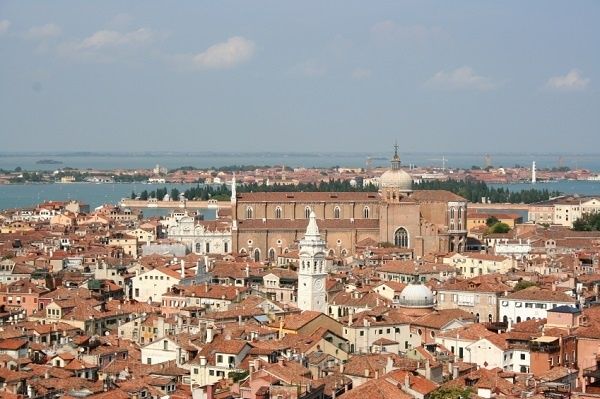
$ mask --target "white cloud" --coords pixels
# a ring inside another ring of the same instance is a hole
[[[566,75],[562,76],[557,76],[549,78],[546,84],[546,87],[553,90],[564,91],[580,91],[585,90],[590,83],[591,79],[583,77],[581,73],[578,69],[571,69]]]
[[[368,79],[372,76],[372,72],[370,69],[364,68],[355,68],[352,72],[352,78],[358,80]]]
[[[156,42],[165,37],[163,33],[144,28],[125,32],[114,30],[99,30],[89,36],[82,39],[63,42],[57,48],[58,54],[65,57],[94,62],[110,62],[120,59],[130,59],[139,53],[139,51],[145,51]]]
[[[57,25],[51,23],[40,26],[36,26],[29,29],[25,34],[25,38],[33,40],[43,40],[54,37],[59,36],[62,32],[61,28]]]
[[[290,73],[292,75],[308,77],[319,77],[325,75],[327,72],[327,67],[323,64],[315,60],[308,60],[299,64],[298,64],[291,68]]]
[[[442,71],[438,72],[425,83],[425,86],[433,89],[446,90],[490,90],[496,87],[496,84],[489,78],[477,75],[473,70],[473,69],[467,66],[463,66],[452,71]]]
[[[0,35],[3,34],[8,31],[9,28],[11,24],[12,23],[8,20],[0,20]]]
[[[199,68],[206,69],[221,69],[230,68],[247,61],[254,55],[255,49],[255,43],[243,37],[237,36],[229,38],[227,41],[212,45],[203,52],[195,55],[192,58],[193,65]]]
[[[148,29],[144,28],[141,28],[134,31],[124,33],[112,30],[101,30],[82,40],[79,44],[80,49],[97,49],[109,47],[144,45],[152,42],[155,38],[155,33]]]

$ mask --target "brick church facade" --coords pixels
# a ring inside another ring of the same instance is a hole
[[[275,192],[237,193],[233,190],[232,199],[232,239],[233,251],[249,253],[255,260],[273,260],[279,255],[297,248],[298,241],[303,237],[312,210],[315,214],[321,236],[326,243],[327,255],[340,257],[354,253],[357,245],[368,239],[381,243],[391,243],[397,246],[412,249],[414,257],[419,257],[431,253],[454,251],[462,252],[466,243],[467,200],[446,190],[412,190],[412,177],[401,168],[397,150],[391,162],[391,168],[381,176],[379,192]]]

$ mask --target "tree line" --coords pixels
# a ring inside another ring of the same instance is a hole
[[[452,192],[465,198],[471,202],[481,202],[482,198],[486,198],[493,203],[526,203],[526,204],[544,201],[561,194],[557,191],[550,191],[546,189],[539,190],[537,189],[530,189],[519,191],[510,191],[509,189],[501,187],[496,188],[489,187],[485,182],[470,180],[461,181],[453,180],[445,181],[426,181],[415,185],[414,189],[443,190],[447,190]]]
[[[463,197],[472,202],[480,202],[483,197],[494,203],[533,203],[547,200],[552,197],[560,195],[559,191],[553,191],[532,189],[512,192],[505,188],[490,188],[484,182],[474,181],[463,181],[450,180],[446,181],[436,181],[424,182],[414,185],[414,190],[447,190]],[[270,185],[254,183],[240,185],[236,187],[237,192],[378,192],[378,187],[372,184],[362,184],[362,180],[356,184],[352,184],[347,180],[334,180],[329,182],[309,183],[301,183],[297,185],[274,184]],[[207,201],[208,199],[227,200],[231,197],[231,190],[225,185],[202,185],[198,184],[182,192],[186,199]],[[140,193],[132,192],[131,198],[145,200],[149,198],[163,199],[168,192],[167,188],[150,191],[145,190]],[[177,200],[181,193],[178,189],[174,188],[170,192],[171,199]]]

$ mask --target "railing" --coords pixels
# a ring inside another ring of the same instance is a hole
[[[583,376],[586,377],[590,377],[600,380],[600,370],[598,366],[598,365],[587,368],[586,367],[583,371]]]
[[[530,343],[529,347],[531,351],[535,352],[552,353],[559,352],[560,350],[560,345],[558,344],[548,344]]]

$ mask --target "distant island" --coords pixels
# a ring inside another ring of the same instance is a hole
[[[49,159],[47,159],[37,160],[36,164],[45,165],[53,165],[62,164],[63,162],[55,160]]]

